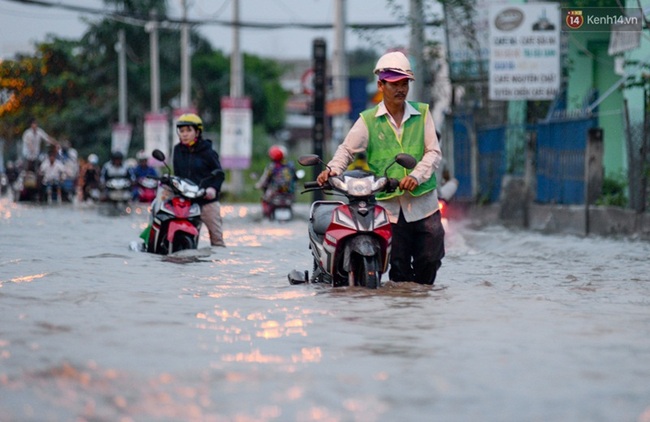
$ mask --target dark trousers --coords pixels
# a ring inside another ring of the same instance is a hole
[[[441,213],[437,212],[426,218],[410,223],[406,222],[401,211],[398,222],[391,225],[393,233],[389,276],[391,281],[410,281],[424,284],[433,285],[442,260],[445,254],[444,241],[445,232],[441,220]]]

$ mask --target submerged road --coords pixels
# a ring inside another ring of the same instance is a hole
[[[147,221],[146,209],[135,209],[128,215],[110,216],[93,206],[67,205],[46,207],[17,204],[0,197],[0,421],[470,421],[615,421],[650,422],[650,243],[592,237],[550,236],[496,227],[477,229],[465,220],[447,223],[447,253],[435,287],[387,282],[378,290],[288,284],[286,274],[293,269],[311,269],[304,216],[284,225],[259,220],[258,205],[223,206],[226,248],[203,249],[204,255],[175,260],[128,250]],[[209,244],[204,230],[201,248]]]

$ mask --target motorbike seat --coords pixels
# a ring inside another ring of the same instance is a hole
[[[331,221],[333,210],[343,203],[337,202],[323,202],[319,203],[317,202],[312,205],[311,219],[312,227],[315,233],[320,235],[324,235]]]

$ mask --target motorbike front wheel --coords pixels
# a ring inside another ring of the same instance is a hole
[[[374,289],[378,288],[380,286],[381,278],[381,274],[378,256],[365,256],[357,255],[354,260],[353,265],[353,271],[351,275],[350,285],[354,285]]]
[[[177,252],[181,250],[193,249],[197,249],[197,242],[194,236],[188,233],[178,232],[174,237],[172,245],[172,252]]]

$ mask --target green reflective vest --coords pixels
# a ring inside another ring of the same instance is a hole
[[[396,131],[390,123],[387,115],[376,117],[378,106],[364,111],[361,115],[369,131],[369,137],[367,151],[368,162],[370,169],[374,174],[383,175],[385,170],[393,161],[396,155],[400,153],[407,153],[413,156],[419,162],[424,154],[424,132],[425,120],[429,106],[423,103],[410,102],[411,105],[419,111],[420,115],[411,115],[403,124],[401,138],[398,138]],[[410,194],[414,196],[420,196],[435,189],[437,184],[435,174],[432,174],[430,179],[418,185]],[[388,170],[388,177],[395,178],[400,181],[412,171],[394,163]],[[377,193],[376,198],[380,200],[403,195],[404,191],[398,189],[392,193]]]

